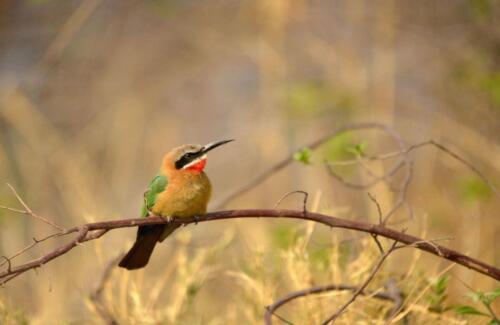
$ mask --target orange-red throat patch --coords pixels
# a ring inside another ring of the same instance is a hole
[[[206,159],[201,159],[196,163],[192,165],[185,169],[192,171],[199,172],[203,171],[206,165]]]

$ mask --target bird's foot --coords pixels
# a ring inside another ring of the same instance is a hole
[[[160,217],[169,223],[169,224],[173,222],[174,221],[174,217],[172,216],[162,216]]]
[[[200,216],[198,215],[194,215],[193,217],[195,225],[197,225],[200,220]]]

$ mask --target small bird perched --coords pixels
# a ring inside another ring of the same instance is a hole
[[[154,215],[169,217],[173,216],[181,218],[206,213],[207,206],[211,193],[211,185],[209,179],[203,171],[206,164],[207,154],[210,150],[234,140],[224,140],[204,145],[185,145],[175,148],[165,155],[159,172],[150,183],[144,195],[144,202],[141,213],[142,218]],[[138,227],[137,237],[133,246],[120,262],[119,266],[129,270],[138,269],[147,265],[156,243],[165,240],[179,225],[174,223],[167,225],[151,225]]]

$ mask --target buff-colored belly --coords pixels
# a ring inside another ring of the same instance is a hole
[[[203,173],[199,173],[201,174],[169,179],[169,183],[165,191],[159,194],[153,207],[152,212],[158,215],[167,216],[179,216],[177,217],[191,216],[199,214],[203,214],[206,212],[207,206],[211,193],[211,186],[207,176]]]

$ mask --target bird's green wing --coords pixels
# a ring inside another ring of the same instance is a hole
[[[156,202],[156,198],[158,194],[164,191],[168,183],[167,177],[163,175],[156,175],[153,179],[148,186],[148,188],[144,194],[144,203],[141,212],[141,217],[148,217],[148,211],[150,211]]]

